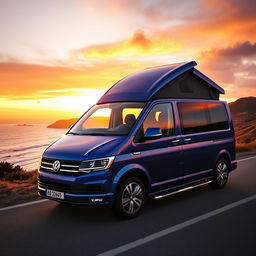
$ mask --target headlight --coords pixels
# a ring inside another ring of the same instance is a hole
[[[104,158],[98,159],[94,159],[81,162],[79,169],[79,171],[82,171],[88,173],[92,171],[98,171],[107,169],[111,166],[113,162],[115,157],[113,156],[111,157]]]

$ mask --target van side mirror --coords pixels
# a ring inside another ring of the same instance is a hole
[[[158,127],[148,127],[144,135],[144,139],[147,140],[157,139],[161,137],[162,136],[162,132],[160,128]]]

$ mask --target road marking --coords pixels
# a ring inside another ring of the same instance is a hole
[[[252,159],[256,158],[256,156],[254,156],[252,157],[245,158],[243,159],[237,160],[237,162],[240,162]]]
[[[256,199],[256,194],[253,195],[243,199],[227,205],[218,209],[211,211],[207,213],[186,221],[182,223],[175,225],[161,231],[154,233],[143,238],[137,240],[116,248],[110,250],[99,254],[96,256],[114,256],[132,249],[162,237],[170,234],[197,223],[217,215],[224,212],[241,205]]]
[[[32,205],[35,204],[42,203],[50,200],[46,199],[41,199],[43,200],[39,200],[25,203],[11,206],[6,207],[2,208],[0,208],[0,212],[3,211],[12,209],[21,207],[26,206]]]

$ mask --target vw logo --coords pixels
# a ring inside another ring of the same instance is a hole
[[[54,172],[58,172],[60,168],[60,164],[61,166],[60,161],[56,160],[55,162],[54,160],[53,166],[53,170]]]

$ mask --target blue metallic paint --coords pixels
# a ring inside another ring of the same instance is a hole
[[[127,138],[123,136],[92,136],[70,135],[65,135],[55,143],[50,146],[44,153],[44,157],[49,158],[55,158],[60,160],[63,159],[67,159],[76,161],[77,160],[83,160],[95,158],[106,157],[106,152],[108,152],[109,156],[113,155],[115,151],[123,141]]]
[[[116,174],[113,181],[112,186],[112,190],[110,190],[115,192],[118,184],[122,177],[123,177],[131,172],[136,170],[137,172],[143,174],[147,178],[148,182],[148,184],[151,184],[151,178],[147,170],[141,165],[136,163],[134,163],[126,165],[119,170]],[[150,190],[151,186],[149,185],[148,189]],[[122,161],[121,159],[118,160]]]
[[[216,89],[219,93],[223,94],[224,90],[209,78],[194,68],[198,64],[194,61],[189,62],[179,63],[155,67],[146,69],[142,71],[137,72],[126,77],[115,84],[101,97],[97,104],[107,103],[112,102],[137,101],[147,101],[151,99],[156,93],[168,83],[183,73],[193,68],[194,75],[198,76]]]

